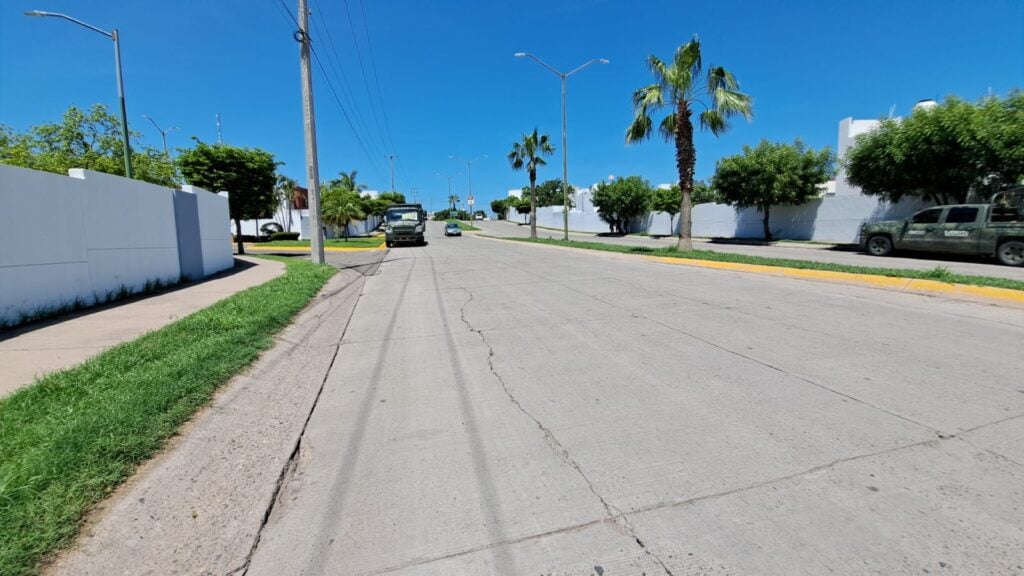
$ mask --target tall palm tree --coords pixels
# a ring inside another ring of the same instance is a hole
[[[294,200],[294,196],[295,190],[298,186],[297,181],[282,174],[276,175],[276,183],[274,191],[277,209],[282,214],[282,223],[286,231],[291,232],[292,222],[292,215],[291,213]]]
[[[537,167],[547,165],[542,156],[549,156],[554,153],[555,149],[550,143],[548,134],[539,135],[536,127],[531,134],[523,134],[521,142],[515,142],[512,149],[507,156],[513,169],[518,170],[526,169],[529,175],[530,185],[530,238],[536,238],[536,209],[537,205],[536,184]]]
[[[321,212],[324,223],[342,229],[346,242],[349,238],[348,227],[352,221],[365,219],[366,215],[357,194],[341,187],[328,189],[323,198]]]
[[[456,206],[460,200],[459,196],[453,194],[448,196],[448,201],[451,207],[451,211],[454,213],[456,210]]]
[[[739,91],[739,85],[732,73],[721,67],[712,67],[702,72],[701,45],[696,35],[691,40],[677,49],[672,61],[667,63],[651,54],[646,61],[656,83],[637,89],[632,96],[635,118],[626,132],[626,143],[636,143],[648,138],[654,129],[650,114],[666,107],[672,111],[659,124],[659,132],[666,141],[674,141],[676,150],[676,163],[681,191],[680,230],[677,250],[692,250],[692,237],[691,204],[696,156],[693,140],[693,127],[691,116],[698,105],[705,109],[698,114],[700,126],[711,131],[716,136],[728,130],[730,117],[740,115],[750,120],[752,116],[752,98]]]

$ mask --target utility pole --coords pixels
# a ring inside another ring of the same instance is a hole
[[[385,158],[389,160],[390,165],[391,187],[391,193],[395,193],[395,176],[394,161],[399,157],[396,155],[385,155]]]
[[[162,139],[164,156],[169,158],[169,155],[167,143],[167,134],[171,132],[180,129],[176,127],[170,127],[165,130],[160,128],[160,127],[155,121],[152,117],[144,114],[143,117],[149,120],[154,126],[161,135]]]
[[[217,113],[216,116],[217,140],[219,145],[223,144],[222,135],[222,130],[221,117],[219,113]]]
[[[312,74],[310,66],[310,38],[308,32],[308,15],[307,0],[298,0],[299,29],[294,36],[300,43],[300,58],[305,138],[305,149],[307,168],[307,180],[311,242],[311,261],[319,266],[324,263],[323,230],[321,223],[320,196],[312,81]],[[219,113],[218,115],[218,133],[219,131]]]
[[[419,188],[413,187],[409,188],[413,199],[413,203],[418,203],[418,192]]]

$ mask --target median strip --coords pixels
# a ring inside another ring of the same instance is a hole
[[[1024,304],[1024,281],[993,277],[954,274],[941,267],[928,270],[877,268],[801,260],[770,258],[702,250],[678,251],[673,248],[653,248],[613,244],[546,239],[502,238],[506,240],[571,248],[640,255],[649,260],[668,264],[693,266],[828,281],[858,284],[898,291],[956,296],[979,297]]]
[[[163,328],[109,350],[72,369],[54,373],[0,401],[0,543],[0,574],[34,574],[42,557],[71,542],[86,511],[132,474],[137,466],[157,452],[185,421],[210,400],[215,391],[272,346],[275,335],[312,299],[336,270],[293,258],[279,258],[287,267],[284,275],[230,297]]]

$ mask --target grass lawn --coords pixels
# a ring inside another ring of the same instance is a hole
[[[378,237],[353,237],[348,240],[340,239],[325,239],[324,247],[332,247],[369,248],[378,247],[384,243],[384,236]],[[277,240],[279,241],[264,242],[250,245],[253,249],[280,247],[304,247],[308,248],[311,243],[307,240]]]
[[[462,231],[479,231],[480,229],[467,222],[462,221],[454,219],[448,219],[447,222],[450,223],[455,223],[459,226]]]
[[[928,270],[883,268],[857,266],[811,261],[753,256],[739,254],[715,252],[705,250],[677,251],[674,247],[654,248],[592,242],[569,241],[549,239],[503,238],[507,240],[536,243],[610,252],[642,254],[657,256],[782,267],[831,271],[858,274],[868,274],[894,277],[935,280],[950,283],[995,287],[1017,290],[1024,290],[1024,281],[992,277],[955,274],[941,266]]]
[[[0,401],[0,575],[36,574],[40,558],[72,542],[84,513],[134,472],[136,466],[156,453],[191,415],[210,400],[216,389],[252,363],[265,350],[272,346],[275,335],[309,302],[336,270],[331,267],[318,267],[305,260],[284,258],[287,273],[262,285],[250,288],[167,326],[109,350],[76,367],[50,375]]]

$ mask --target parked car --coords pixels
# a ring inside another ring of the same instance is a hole
[[[903,220],[862,224],[860,235],[860,248],[875,256],[887,256],[895,250],[905,250],[995,256],[1000,263],[1011,266],[1024,266],[1024,188],[996,194],[990,204],[968,204],[941,206],[924,209]]]
[[[458,223],[452,222],[448,222],[445,227],[445,236],[461,236],[462,232],[461,228]]]

